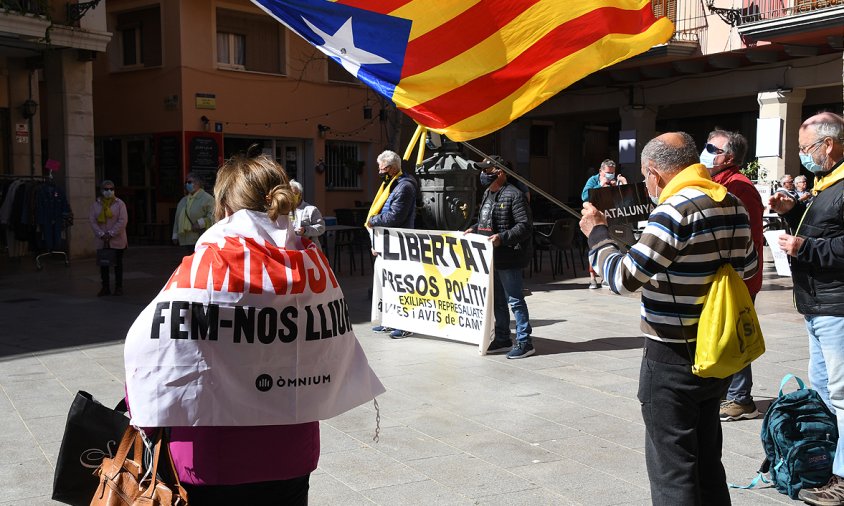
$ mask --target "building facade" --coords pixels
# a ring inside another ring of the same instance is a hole
[[[67,200],[77,223],[66,230],[69,244],[55,244],[52,248],[83,249],[82,243],[91,242],[85,219],[91,201],[94,176],[92,81],[92,61],[105,50],[111,37],[105,27],[105,8],[96,2],[51,2],[44,0],[3,1],[0,7],[0,125],[0,180],[4,203],[12,181],[24,181],[35,186],[50,179]],[[36,229],[32,215],[8,212],[3,215],[3,236],[0,241],[9,256],[21,256],[43,247],[43,238],[35,237]]]
[[[169,240],[175,206],[183,194],[184,175],[191,171],[201,174],[209,190],[218,166],[227,158],[255,144],[282,164],[289,174],[304,184],[306,199],[321,209],[324,215],[333,215],[333,209],[361,206],[374,195],[377,154],[394,141],[384,104],[368,89],[338,65],[248,1],[185,0],[177,1],[135,0],[108,0],[106,14],[108,30],[114,34],[105,58],[97,59],[94,68],[96,174],[114,180],[119,194],[129,205],[131,237],[158,242]]]

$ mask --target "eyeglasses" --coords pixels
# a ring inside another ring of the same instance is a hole
[[[799,152],[805,154],[809,154],[814,151],[819,144],[825,141],[826,137],[824,137],[813,143],[807,146],[799,146]]]
[[[708,153],[717,155],[722,154],[726,151],[717,147],[710,143],[705,144],[705,149]]]

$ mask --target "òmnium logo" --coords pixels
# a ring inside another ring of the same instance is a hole
[[[271,376],[267,374],[262,374],[257,377],[255,383],[256,387],[259,391],[264,392],[268,391],[272,388],[273,384],[273,380]]]

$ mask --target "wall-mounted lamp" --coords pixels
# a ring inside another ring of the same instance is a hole
[[[209,130],[210,122],[209,118],[207,116],[203,115],[204,116],[201,116],[200,120],[202,123],[204,132]]]
[[[31,99],[27,99],[21,106],[21,113],[25,119],[29,119],[35,116],[37,112],[38,103]]]
[[[326,137],[326,133],[332,128],[330,127],[322,124],[318,124],[317,126],[318,130],[318,133],[321,139]]]

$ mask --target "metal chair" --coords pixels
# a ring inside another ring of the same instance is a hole
[[[537,254],[538,258],[539,271],[542,269],[542,260],[543,252],[548,252],[552,267],[552,279],[556,279],[556,274],[564,272],[563,259],[567,267],[570,265],[574,269],[574,241],[577,224],[574,219],[563,218],[555,221],[549,233],[545,233],[535,229],[534,238],[534,268],[537,263]]]

